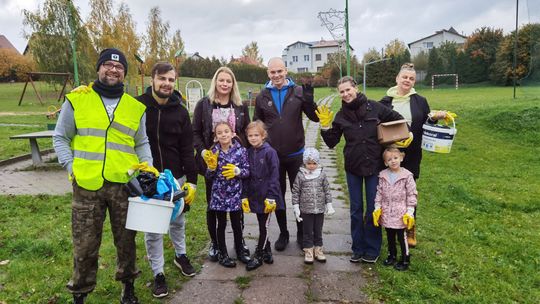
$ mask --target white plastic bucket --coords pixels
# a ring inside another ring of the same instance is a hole
[[[138,197],[129,197],[129,203],[126,224],[127,229],[145,232],[164,234],[167,234],[174,206],[171,202],[167,201],[152,199],[145,201]]]
[[[424,150],[437,153],[450,153],[450,152],[457,129],[455,127],[455,122],[452,118],[452,127],[435,124],[429,124],[427,120],[423,125],[423,129],[422,140],[421,146]]]

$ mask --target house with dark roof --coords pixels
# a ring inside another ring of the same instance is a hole
[[[6,36],[2,35],[0,35],[0,49],[9,49],[14,51],[18,54],[20,54],[20,53],[12,44],[7,38]]]
[[[468,37],[458,33],[452,26],[448,30],[444,29],[437,31],[433,34],[410,43],[408,45],[410,52],[412,58],[416,57],[419,53],[423,52],[428,53],[434,47],[438,47],[445,42],[454,42],[459,45],[463,45]]]
[[[282,53],[282,57],[288,70],[298,73],[307,72],[314,73],[321,70],[323,66],[327,63],[331,55],[342,51],[346,51],[346,47],[345,41],[327,40],[322,39],[319,41],[305,42],[299,41],[292,43],[285,48]],[[354,50],[351,46],[350,50]]]

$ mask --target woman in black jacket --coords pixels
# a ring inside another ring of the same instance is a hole
[[[430,108],[426,98],[416,93],[414,86],[416,79],[416,72],[412,63],[404,63],[395,79],[397,85],[388,89],[387,94],[380,102],[384,105],[394,110],[402,115],[408,122],[411,131],[413,135],[413,139],[409,146],[401,149],[405,154],[402,166],[412,172],[415,180],[419,178],[422,155],[421,143],[422,139],[422,127],[426,120],[430,119],[432,123],[439,119],[443,119],[446,115],[446,111],[440,111],[430,114]],[[409,246],[413,247],[417,245],[416,234],[416,225],[412,229],[407,231],[407,238]],[[416,217],[416,208],[415,210],[415,219]]]
[[[206,165],[203,159],[203,154],[210,150],[215,141],[214,131],[214,127],[218,122],[225,121],[231,125],[244,146],[247,142],[245,134],[245,130],[250,121],[248,107],[242,103],[236,79],[233,72],[227,67],[220,67],[215,73],[211,81],[208,95],[200,100],[195,106],[193,118],[193,131],[194,135],[193,139],[196,152],[196,159],[199,174],[205,176],[206,169]],[[216,236],[217,226],[217,218],[215,212],[207,208],[207,224],[212,243],[209,253],[210,260],[217,261],[217,240]],[[238,258],[245,264],[249,261],[249,251],[242,240],[235,240],[235,247]],[[207,203],[210,203],[212,184],[212,180],[205,177]],[[241,216],[243,216],[242,210],[240,210]]]
[[[358,92],[354,78],[347,76],[338,80],[338,91],[342,100],[342,107],[333,120],[331,128],[321,131],[322,138],[328,147],[332,148],[337,145],[343,135],[345,139],[344,156],[345,168],[350,200],[352,248],[353,254],[349,261],[356,263],[361,260],[368,263],[373,263],[377,261],[380,251],[382,239],[381,229],[373,225],[372,213],[374,209],[374,202],[378,180],[378,174],[383,166],[382,155],[383,147],[378,143],[377,128],[378,123],[404,119],[400,114],[374,101],[368,100],[366,96]],[[363,187],[365,183],[366,210],[364,214],[363,199]]]

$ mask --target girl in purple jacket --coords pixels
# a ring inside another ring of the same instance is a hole
[[[245,212],[252,212],[257,215],[259,230],[259,237],[257,246],[253,257],[246,267],[247,271],[256,269],[261,266],[264,262],[269,264],[273,263],[270,241],[268,237],[268,227],[271,213],[276,209],[281,210],[285,210],[280,188],[279,177],[279,160],[276,151],[265,141],[267,137],[267,132],[264,123],[259,120],[249,123],[246,129],[247,138],[251,146],[248,150],[248,155],[250,170],[250,177],[245,180],[242,207]]]
[[[242,179],[249,177],[249,167],[246,150],[234,137],[233,130],[228,122],[220,122],[216,124],[214,132],[217,140],[216,144],[212,149],[211,155],[209,160],[205,160],[208,166],[206,177],[213,180],[212,186],[211,199],[209,206],[210,209],[216,212],[217,218],[217,243],[219,251],[218,256],[218,260],[220,264],[226,267],[235,267],[236,263],[228,255],[225,240],[225,230],[227,223],[227,213],[228,211],[233,231],[235,244],[235,248],[242,246],[242,232],[241,221],[242,211],[241,207]]]
[[[375,201],[375,209],[373,213],[373,221],[375,226],[381,225],[385,228],[387,235],[389,255],[383,264],[387,266],[394,266],[395,269],[403,271],[408,269],[410,262],[409,250],[407,240],[406,228],[411,228],[414,224],[414,211],[417,204],[417,193],[415,181],[412,172],[400,166],[405,155],[396,148],[387,148],[383,153],[383,159],[385,164],[388,168],[379,173],[379,181]],[[396,237],[399,242],[401,249],[401,260],[397,263]]]

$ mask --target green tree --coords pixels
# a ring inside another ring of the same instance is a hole
[[[412,60],[413,64],[415,65],[415,69],[418,70],[423,70],[423,71],[427,70],[428,66],[429,56],[427,52],[421,51],[420,53],[415,56]]]
[[[396,57],[401,56],[407,52],[408,52],[408,50],[406,46],[402,41],[398,39],[395,39],[386,44],[384,53],[386,58],[387,57]]]
[[[444,67],[443,62],[436,47],[433,47],[429,52],[428,62],[427,73],[425,80],[426,84],[432,83],[431,82],[431,76],[435,74],[439,74],[444,72]]]
[[[242,50],[242,55],[252,59],[255,62],[257,62],[262,65],[263,59],[260,55],[259,52],[259,48],[257,42],[253,41],[252,42],[245,46]]]
[[[540,37],[540,23],[534,23],[523,26],[518,32],[517,65],[515,71],[515,75],[518,80],[527,77],[533,71],[534,65],[538,63],[531,59],[531,54],[535,54],[538,52]],[[515,31],[502,38],[503,39],[497,51],[496,60],[490,77],[495,84],[509,85],[513,83],[514,72],[513,69],[513,52]]]
[[[115,39],[112,26],[114,22],[113,9],[113,4],[112,0],[90,0],[89,3],[91,10],[90,14],[85,24],[94,47],[99,51],[111,46]]]
[[[70,35],[69,18],[72,5],[69,0],[47,0],[34,11],[23,10],[24,19],[23,24],[30,28],[30,32],[25,30],[25,36],[29,41],[30,51],[38,67],[39,71],[56,72],[73,72],[72,52],[70,42]],[[79,11],[73,8],[74,30],[76,38],[79,78],[83,81],[87,82],[95,78],[96,73],[93,58],[96,58],[96,52],[91,43],[87,30],[82,24]]]
[[[169,61],[171,62],[175,62],[175,55],[179,50],[183,56],[185,56],[184,51],[184,42],[181,36],[181,32],[180,30],[176,30],[173,35],[171,41],[171,43],[169,49]]]
[[[117,48],[125,53],[129,65],[127,82],[133,85],[138,80],[139,68],[138,70],[139,63],[135,58],[135,54],[139,54],[141,49],[141,42],[142,40],[135,30],[136,29],[136,25],[130,12],[128,5],[125,3],[121,3],[113,22],[112,29],[114,39],[109,46],[108,44],[106,47],[113,47]]]
[[[469,71],[463,75],[466,82],[477,82],[489,80],[489,75],[492,67],[496,60],[497,49],[503,38],[503,33],[502,29],[496,29],[488,27],[482,27],[475,30],[467,39],[464,45],[464,52],[470,59],[470,66],[461,68],[465,68]]]
[[[145,53],[145,64],[148,70],[149,67],[153,66],[155,62],[162,60],[166,60],[170,57],[168,51],[170,46],[169,33],[170,26],[168,22],[162,20],[160,8],[156,6],[151,8],[148,17],[147,29],[145,39],[146,44]]]

